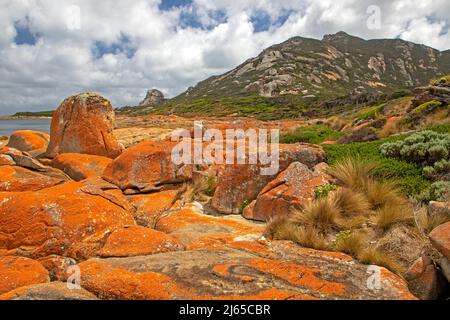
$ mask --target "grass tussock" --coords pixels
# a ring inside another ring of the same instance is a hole
[[[296,225],[310,227],[323,231],[326,231],[336,226],[337,224],[336,222],[340,214],[340,211],[332,197],[326,197],[317,199],[308,203],[303,210],[297,211],[293,214],[291,218],[291,222]]]
[[[372,179],[372,173],[376,166],[375,164],[368,162],[364,162],[356,158],[348,157],[338,162],[327,171],[329,174],[339,180],[342,185],[347,187],[354,191],[360,192],[364,192],[366,189],[367,181]]]
[[[432,230],[441,225],[450,221],[450,215],[446,212],[441,212],[435,214],[431,216],[427,216],[426,220],[426,224],[424,230],[426,234],[430,233]]]
[[[334,243],[334,248],[335,250],[349,254],[353,256],[357,256],[361,252],[364,247],[366,240],[363,234],[361,233],[345,232],[341,232],[343,233],[338,234]]]
[[[377,210],[376,223],[379,228],[383,230],[387,230],[394,225],[400,223],[411,223],[414,221],[413,216],[413,210],[406,205],[402,206],[396,205],[387,205]]]
[[[394,257],[387,253],[381,250],[373,248],[369,248],[361,252],[359,259],[362,263],[367,264],[375,265],[384,267],[398,274],[399,274],[404,270],[398,263]]]
[[[355,192],[347,187],[342,187],[332,194],[331,196],[334,201],[334,203],[340,210],[343,215],[348,217],[352,217],[362,215],[368,215],[371,205],[363,193]]]

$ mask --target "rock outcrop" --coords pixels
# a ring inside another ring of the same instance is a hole
[[[101,246],[101,240],[107,236],[113,229],[135,224],[130,213],[121,206],[120,202],[116,201],[111,195],[93,186],[75,182],[68,183],[39,191],[13,192],[0,192],[0,249],[13,253],[38,258],[53,254],[76,258],[88,257],[94,255]]]
[[[379,268],[380,289],[368,289],[367,280],[367,266],[359,264],[344,254],[318,251],[300,248],[290,242],[274,242],[267,245],[245,242],[240,243],[243,249],[201,250],[171,252],[155,255],[124,258],[92,259],[79,263],[82,287],[103,299],[250,299],[256,300],[275,299],[416,299],[409,292],[404,280],[383,268]]]
[[[289,214],[291,210],[302,206],[314,198],[316,188],[322,185],[328,184],[331,178],[319,169],[312,171],[305,165],[299,162],[293,162],[286,170],[282,172],[273,180],[264,187],[253,202],[244,210],[243,215],[245,218],[263,221],[267,221],[271,218],[284,216]]]
[[[219,168],[218,179],[218,184],[213,196],[211,204],[214,209],[222,213],[228,214],[232,214],[240,213],[244,205],[249,203],[256,198],[262,189],[282,171],[286,169],[292,162],[301,162],[310,168],[326,159],[325,153],[321,147],[307,144],[297,143],[299,144],[279,144],[279,170],[272,175],[262,175],[260,169],[265,166],[258,164],[237,164],[227,165]]]
[[[162,104],[165,100],[164,96],[162,92],[156,89],[152,89],[147,91],[146,96],[143,101],[138,105],[141,106],[153,106]]]
[[[63,182],[64,180],[52,177],[47,176],[37,172],[29,170],[25,168],[17,166],[0,166],[0,192],[5,191],[35,191],[54,186]]]
[[[64,153],[77,153],[97,155],[111,158],[115,158],[120,154],[122,150],[113,134],[114,119],[115,117],[113,109],[109,101],[99,95],[92,93],[82,93],[65,99],[55,112],[52,120],[51,127],[50,142],[45,155],[50,158],[53,158],[59,154]]]
[[[443,293],[445,293],[447,286],[446,280],[441,273],[435,266],[429,257],[423,256],[416,260],[407,272],[405,277],[408,282],[408,285],[412,293],[413,293],[419,298],[423,300],[435,300],[441,297]]]
[[[34,156],[44,153],[46,150],[50,139],[49,135],[43,132],[30,130],[21,130],[13,132],[10,137],[8,142],[6,146],[27,152]]]
[[[53,159],[52,163],[53,167],[60,169],[73,179],[73,180],[78,181],[83,180],[88,178],[101,177],[106,167],[113,161],[109,158],[100,156],[92,155],[69,153],[65,153],[57,156]]]
[[[99,300],[96,296],[82,288],[74,289],[69,289],[66,282],[52,282],[50,283],[45,283],[21,287],[6,293],[0,296],[0,300],[70,300]]]
[[[172,160],[171,155],[172,149],[176,146],[177,142],[165,141],[157,142],[149,141],[145,141],[127,149],[106,168],[103,175],[104,179],[118,186],[126,193],[141,193],[153,191],[159,191],[166,184],[180,183],[191,179],[193,169],[192,165],[176,165]]]
[[[48,282],[50,279],[47,270],[38,262],[34,260],[22,257],[9,256],[0,257],[0,295],[13,290],[17,288],[29,285]]]
[[[450,222],[441,225],[435,228],[429,235],[431,241],[437,250],[438,250],[448,259],[450,259]]]

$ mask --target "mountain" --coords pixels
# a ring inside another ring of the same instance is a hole
[[[369,100],[374,96],[393,93],[397,91],[427,84],[431,79],[450,73],[450,50],[442,52],[433,48],[399,39],[384,39],[364,40],[341,31],[335,34],[325,35],[322,40],[294,37],[284,42],[265,49],[256,57],[249,59],[232,70],[221,75],[211,77],[201,82],[159,107],[147,108],[148,112],[185,113],[223,115],[238,113],[239,115],[264,114],[268,111],[278,113],[276,117],[293,116],[310,112],[312,106],[342,97],[363,97],[362,102]],[[345,104],[348,99],[341,103]]]
[[[340,96],[354,92],[383,92],[387,89],[412,87],[425,84],[431,79],[449,72],[450,68],[450,51],[441,52],[432,48],[398,39],[364,40],[341,32],[331,35],[325,35],[322,40],[294,37],[280,44],[269,47],[256,57],[248,60],[234,69],[222,75],[208,78],[182,94],[176,98],[188,97],[193,98],[256,94],[269,97],[287,94]]]

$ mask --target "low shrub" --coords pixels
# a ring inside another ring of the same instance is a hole
[[[337,140],[344,134],[325,125],[315,125],[308,127],[299,127],[295,132],[284,135],[280,137],[280,143],[291,143],[304,142],[316,144],[322,143],[323,141],[330,140]]]

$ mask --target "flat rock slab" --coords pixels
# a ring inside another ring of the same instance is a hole
[[[22,287],[4,294],[0,296],[0,300],[98,300],[96,296],[81,288],[76,288],[70,289],[67,285],[67,283],[61,282],[53,282],[49,283],[46,283]]]
[[[81,286],[102,299],[412,299],[416,298],[408,291],[405,280],[382,268],[378,268],[380,287],[372,287],[368,285],[371,274],[368,270],[368,266],[360,264],[345,254],[304,249],[285,241],[274,241],[266,244],[243,241],[240,248],[217,250],[203,250],[168,252],[155,255],[124,258],[91,259],[79,264],[81,271]]]

